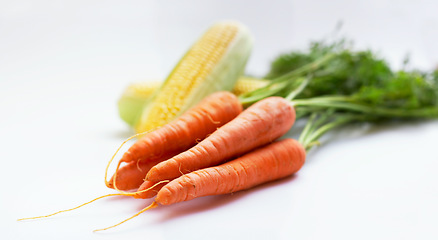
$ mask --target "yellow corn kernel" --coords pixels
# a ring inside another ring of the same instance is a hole
[[[118,108],[120,117],[129,125],[133,127],[141,114],[144,108],[155,91],[157,91],[161,84],[159,81],[152,81],[150,82],[140,82],[129,85],[123,93],[118,102]],[[266,86],[269,82],[268,80],[242,76],[237,81],[232,91],[237,96],[247,93],[262,87]]]
[[[163,84],[158,81],[154,81],[148,82],[150,81],[146,82],[141,82],[132,84],[127,87],[124,93],[125,94],[142,98],[147,98],[151,97],[156,90]]]
[[[151,130],[161,126],[169,122],[197,103],[206,96],[216,91],[227,90],[231,90],[235,84],[238,77],[242,74],[252,47],[252,39],[247,29],[242,24],[235,22],[222,22],[214,25],[198,40],[184,56],[173,70],[159,89],[151,98],[150,102],[146,105],[135,127],[137,132],[143,132]]]
[[[265,86],[269,83],[269,81],[264,79],[260,79],[249,77],[241,76],[243,77],[240,77],[236,83],[236,84],[233,89],[233,93],[238,96],[255,90]]]

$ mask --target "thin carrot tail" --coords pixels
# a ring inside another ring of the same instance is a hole
[[[56,212],[48,215],[39,216],[35,217],[23,218],[18,219],[17,221],[21,221],[28,220],[44,218],[50,217],[58,214],[61,213],[70,211],[75,210],[81,207],[89,204],[97,200],[107,197],[114,196],[119,196],[124,195],[126,194],[116,193],[114,194],[109,194],[101,196],[87,202],[73,208],[68,209],[59,211]]]
[[[151,186],[145,189],[140,190],[133,192],[127,192],[119,189],[115,186],[115,188],[114,189],[119,192],[120,195],[128,196],[132,196],[132,197],[136,198],[140,195],[139,194],[147,192],[153,189],[159,185],[170,182],[170,180],[164,180],[157,182]],[[114,183],[115,184],[115,180]]]
[[[119,192],[120,193],[128,193],[124,191],[119,189],[117,186],[116,182],[118,170],[119,170],[121,163],[120,161],[119,161],[116,168],[114,175],[113,181],[112,184],[115,190]],[[109,182],[106,182],[107,186],[108,188],[110,184],[109,183]],[[106,177],[105,178],[106,180]]]
[[[121,145],[120,145],[116,151],[112,156],[107,165],[105,171],[105,184],[109,189],[110,187],[109,181],[107,181],[108,173],[109,168],[112,162],[117,154],[120,150],[126,143],[127,142],[131,140],[136,137],[146,134],[152,131],[156,130],[157,129],[152,129],[152,130],[139,133],[136,134],[130,137],[123,141]],[[122,163],[119,161],[118,167],[120,167],[120,163]]]
[[[93,232],[102,231],[110,229],[120,225],[138,216],[144,212],[153,208],[158,207],[158,204],[154,201],[148,206],[141,210],[137,213],[130,217],[116,224],[109,227],[94,230]]]
[[[167,184],[159,184],[145,180],[142,185],[138,188],[137,192],[138,192],[137,194],[133,195],[134,198],[143,199],[151,198],[155,196],[156,196],[160,189],[166,185]],[[149,191],[144,191],[144,189],[149,189]]]
[[[122,143],[118,148],[109,161],[106,167],[105,172],[105,185],[108,187],[110,187],[109,181],[107,181],[107,177],[109,168],[112,162],[117,154],[124,145],[125,143],[134,138],[145,133],[138,133],[140,134],[136,134],[130,137],[124,141]],[[119,165],[120,167],[120,163],[119,161]]]
[[[17,219],[17,221],[21,221],[28,220],[44,218],[50,217],[56,215],[60,213],[66,212],[78,209],[79,208],[89,204],[93,202],[106,197],[115,196],[134,196],[137,194],[145,192],[150,190],[163,183],[166,183],[170,181],[168,180],[163,180],[165,181],[161,181],[155,184],[149,188],[140,191],[134,192],[129,192],[123,193],[125,192],[119,193],[109,194],[98,197],[80,205],[73,208],[68,209],[59,211],[56,212],[48,215],[39,216],[35,217],[23,218]]]

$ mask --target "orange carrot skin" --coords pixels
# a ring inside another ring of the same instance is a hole
[[[304,164],[306,155],[305,150],[300,143],[293,139],[284,139],[270,144],[246,154],[236,159],[218,166],[202,169],[182,176],[172,181],[166,185],[159,191],[155,201],[163,205],[168,205],[204,196],[226,194],[250,188],[264,183],[282,178],[296,173]]]
[[[243,154],[253,149],[271,142],[283,135],[291,128],[295,120],[295,111],[288,101],[280,97],[269,97],[254,104],[244,111],[237,117],[214,132],[204,140],[188,150],[177,155],[169,160],[159,163],[150,170],[146,176],[146,180],[157,182],[164,180],[170,180],[190,172],[200,169],[217,165]]]
[[[120,161],[124,162],[143,161],[159,156],[166,152],[180,152],[188,149],[203,139],[209,134],[215,131],[215,130],[233,119],[242,112],[243,107],[234,94],[224,91],[220,91],[212,94],[205,98],[197,105],[170,123],[147,134],[130,147],[127,152],[125,152]]]
[[[117,173],[116,182],[117,188],[125,191],[137,188],[142,184],[143,180],[142,180],[146,175],[147,171],[153,166],[152,163],[157,164],[154,162],[141,162],[137,164],[136,162],[131,162],[126,165],[120,168]],[[113,182],[114,180],[114,174],[110,180],[107,184],[107,187],[114,188]]]
[[[115,175],[116,177],[116,185],[118,189],[124,191],[136,189],[140,187],[144,181],[145,177],[147,173],[153,166],[176,155],[178,153],[167,153],[162,156],[146,161],[136,162],[130,162],[118,169],[117,173],[112,176],[107,186],[110,188],[114,188],[113,183]]]

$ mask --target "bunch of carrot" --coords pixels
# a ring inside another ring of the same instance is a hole
[[[316,59],[273,79],[264,87],[237,97],[227,92],[218,92],[204,99],[200,104],[169,124],[146,135],[133,145],[124,155],[118,164],[127,163],[124,167],[117,169],[107,186],[122,192],[137,188],[136,192],[128,194],[137,198],[150,198],[156,196],[154,203],[144,211],[159,204],[167,205],[207,195],[224,194],[250,188],[257,185],[293,174],[299,170],[304,163],[306,152],[318,143],[318,139],[327,132],[340,126],[355,122],[378,122],[395,119],[438,118],[438,75],[421,75],[415,72],[389,72],[382,82],[374,82],[368,77],[349,71],[350,67],[341,65],[346,76],[345,80],[334,73],[340,73],[339,62],[350,63],[350,58],[354,53],[341,49],[326,52]],[[291,139],[277,140],[291,128],[297,116],[308,117],[308,121],[298,141]],[[382,62],[371,58],[366,53],[358,65],[371,71],[370,62],[380,67]],[[328,91],[324,85],[314,83],[321,79],[338,83]],[[339,89],[350,89],[349,92],[339,94]],[[351,89],[351,79],[355,80],[357,86]],[[243,107],[249,107],[242,111]]]
[[[242,105],[234,95],[228,92],[218,92],[209,96],[196,106],[172,122],[148,134],[133,144],[123,156],[120,161],[128,164],[118,170],[106,185],[119,190],[128,190],[139,188],[135,198],[148,198],[158,194],[157,202],[165,204],[183,201],[199,195],[191,193],[187,196],[189,189],[184,189],[186,195],[174,199],[167,195],[168,199],[162,201],[165,192],[175,192],[177,196],[179,190],[174,187],[190,179],[200,179],[192,182],[192,186],[196,189],[197,181],[208,182],[213,175],[211,171],[218,173],[224,169],[235,170],[232,174],[237,174],[229,184],[238,184],[240,189],[246,188],[247,179],[238,179],[243,177],[238,170],[237,166],[248,174],[251,170],[251,166],[257,166],[257,155],[244,155],[264,145],[263,152],[272,152],[271,161],[265,162],[258,175],[267,175],[275,179],[284,175],[277,171],[278,160],[283,153],[271,150],[277,145],[292,145],[287,149],[292,151],[298,143],[292,140],[272,143],[287,132],[292,126],[295,120],[295,110],[285,98],[275,97],[267,98],[253,105],[242,112]],[[203,191],[202,195],[209,194],[221,194],[226,192],[219,192],[213,191],[225,186],[210,186],[206,189],[198,186],[197,191]],[[159,182],[167,180],[172,181],[164,186],[161,184],[148,191],[144,191]],[[243,164],[249,156],[251,156],[250,166]],[[237,186],[223,189],[229,192],[235,191]],[[287,159],[283,161],[301,161],[302,159]],[[226,164],[213,168],[208,168],[224,163]],[[232,163],[227,161],[238,158]],[[224,174],[224,176],[230,177],[232,175]],[[265,160],[261,156],[260,161]]]
[[[107,228],[97,230],[105,230],[116,226],[159,204],[168,205],[208,195],[215,195],[231,193],[249,188],[294,174],[301,168],[304,163],[306,154],[304,147],[297,141],[293,139],[277,140],[291,128],[295,121],[296,113],[289,101],[280,97],[268,97],[243,110],[242,104],[234,94],[222,90],[211,95],[170,123],[147,134],[141,138],[126,151],[120,160],[116,170],[110,181],[105,180],[107,186],[119,190],[119,194],[108,194],[81,205],[79,207],[106,196],[123,195],[138,198],[150,198],[156,196],[155,200],[152,204],[126,220]],[[59,213],[76,209],[77,207],[41,217],[48,217]],[[137,192],[124,192],[135,188]]]
[[[215,92],[171,122],[152,131],[135,135],[142,137],[127,150],[119,161],[111,180],[107,180],[108,169],[117,152],[109,162],[105,174],[105,182],[108,187],[116,190],[120,193],[106,195],[79,206],[80,207],[103,197],[118,195],[130,196],[143,199],[155,197],[153,203],[133,216],[109,228],[114,227],[158,205],[168,205],[204,196],[230,193],[246,189],[294,174],[303,166],[306,156],[306,151],[318,143],[318,139],[327,132],[337,127],[354,122],[377,122],[391,119],[438,118],[438,72],[431,76],[414,73],[392,73],[382,74],[382,64],[366,54],[355,54],[346,49],[337,50],[333,47],[318,49],[321,45],[315,45],[314,49],[319,54],[310,54],[313,58],[298,54],[292,55],[292,59],[305,57],[305,64],[290,66],[282,59],[282,67],[288,67],[286,73],[277,74],[266,86],[237,97],[228,91]],[[298,141],[291,139],[279,140],[292,126],[297,118],[309,117]],[[372,70],[376,72],[376,76],[384,75],[383,81],[374,80],[368,76]],[[75,207],[42,217],[46,217],[79,208]],[[357,64],[352,59],[362,59]],[[368,71],[352,71],[363,68]],[[406,90],[405,86],[410,86],[413,90]]]
[[[248,105],[231,92],[218,90],[171,122],[152,131],[142,132],[134,136],[142,136],[124,154],[118,163],[117,168],[111,179],[107,181],[108,169],[118,151],[109,162],[105,174],[105,182],[107,186],[120,192],[99,197],[77,207],[35,218],[48,217],[63,212],[73,210],[103,197],[119,195],[130,196],[137,198],[150,198],[156,196],[155,200],[152,204],[132,217],[160,204],[167,205],[203,196],[230,193],[250,188],[263,183],[291,175],[299,170],[305,161],[305,148],[295,140],[291,139],[277,140],[292,128],[296,118],[296,111],[287,99],[281,97],[267,96],[262,100],[243,110]],[[219,75],[227,78],[228,71],[234,70],[224,59],[223,71]],[[236,53],[231,54],[231,58],[242,58],[242,64],[247,61],[237,48]],[[135,192],[126,192],[137,188]]]
[[[206,98],[197,105],[172,122],[156,130],[149,133],[133,144],[120,160],[118,166],[123,162],[125,166],[117,169],[110,181],[105,181],[108,187],[123,191],[139,188],[136,192],[125,194],[139,198],[150,198],[156,196],[154,203],[145,210],[158,204],[167,205],[203,196],[230,193],[250,188],[263,183],[291,175],[299,170],[304,163],[305,157],[305,150],[302,145],[293,139],[277,140],[291,128],[295,121],[295,111],[290,102],[280,97],[270,97],[256,103],[243,111],[242,105],[236,96],[229,92],[224,91],[215,93]]]

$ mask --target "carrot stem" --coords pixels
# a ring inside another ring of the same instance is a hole
[[[282,90],[287,86],[290,84],[287,82],[282,82],[276,83],[278,82],[272,82],[265,87],[263,91],[257,95],[245,97],[246,98],[241,98],[239,99],[242,104],[243,105],[247,105],[252,104],[268,97],[273,96],[278,93]],[[255,90],[256,91],[260,89]]]
[[[318,129],[313,132],[304,143],[305,144],[304,146],[307,152],[310,148],[316,144],[312,144],[315,142],[325,133],[332,129],[350,122],[356,119],[347,117],[343,117],[336,121],[334,121],[324,125]]]
[[[305,65],[299,68],[293,70],[277,78],[271,80],[270,83],[263,87],[239,96],[239,101],[244,105],[248,104],[252,104],[260,100],[269,96],[273,96],[274,94],[279,92],[283,90],[291,84],[291,81],[297,81],[299,77],[304,75],[309,74],[321,67],[332,59],[338,55],[335,53],[329,53],[311,63]],[[292,94],[291,99],[292,98],[299,94],[303,90],[296,89],[291,94]],[[298,90],[296,94],[294,92]]]
[[[298,140],[303,146],[305,146],[304,144],[307,136],[309,135],[310,129],[312,129],[312,125],[314,124],[314,119],[318,116],[316,115],[318,114],[315,113],[311,114],[303,130],[302,131]]]
[[[365,104],[359,103],[355,103],[353,99],[348,97],[338,96],[332,96],[330,97],[317,97],[310,99],[305,99],[293,100],[292,103],[295,106],[314,106],[328,108],[333,108],[345,110],[349,110],[358,112],[371,114],[375,116],[396,117],[438,117],[438,109],[435,107],[427,107],[416,109],[389,108],[381,107],[372,107]]]
[[[328,53],[320,58],[311,63],[310,63],[292,71],[277,78],[278,79],[289,79],[293,77],[299,76],[316,70],[322,66],[324,64],[331,60],[338,55],[336,54],[338,53]]]
[[[311,78],[309,77],[305,78],[304,78],[301,83],[297,88],[287,95],[285,99],[290,101],[296,97],[299,94],[303,91],[310,81]]]

